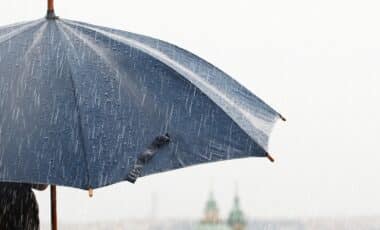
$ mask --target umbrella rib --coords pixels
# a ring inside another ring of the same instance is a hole
[[[9,29],[23,26],[37,21],[39,21],[42,19],[37,19],[39,20],[29,21],[19,22],[15,23],[2,26],[0,26],[0,30],[5,30]]]
[[[25,32],[26,32],[35,26],[43,22],[42,20],[38,20],[36,21],[31,23],[27,23],[19,28],[18,27],[13,30],[12,30],[8,33],[4,34],[0,36],[0,44],[9,40]]]
[[[237,121],[242,115],[254,131],[256,136],[261,136],[266,133],[270,133],[269,128],[264,125],[263,127],[257,127],[258,124],[262,123],[263,120],[253,115],[248,111],[240,106],[217,88],[209,83],[185,66],[181,65],[164,53],[136,40],[130,38],[126,38],[122,36],[96,28],[89,26],[80,24],[66,20],[62,21],[62,22],[70,25],[83,27],[113,39],[117,41],[130,46],[160,61],[175,71],[182,75],[185,75],[187,80],[194,85],[206,95],[228,115],[240,127],[250,136],[254,139],[257,144],[264,149],[266,149],[266,142],[258,141],[247,130],[242,123]],[[230,113],[228,107],[233,109],[239,112],[239,116]],[[280,118],[280,114],[276,112],[277,118]],[[223,103],[220,102],[221,99]]]
[[[144,35],[140,35],[116,29],[113,29],[105,27],[93,25],[87,23],[65,19],[62,21],[69,24],[73,24],[75,26],[84,27],[97,33],[96,29],[119,37],[121,32],[123,38],[134,41],[134,42],[141,43],[141,42],[133,36],[140,36],[145,38],[149,40],[153,40],[157,42],[156,46],[161,46],[160,42],[164,46],[173,46],[173,48],[177,49],[193,58],[197,59],[214,70],[218,71],[220,74],[225,76],[229,78],[233,84],[237,84],[240,86],[239,82],[232,78],[226,73],[206,60],[182,48],[170,43]],[[256,101],[263,105],[268,109],[279,116],[283,121],[287,120],[278,112],[259,97],[255,95],[251,92],[247,90],[245,93],[248,93],[249,95],[254,97],[254,99],[250,99]],[[158,51],[164,55],[167,55],[170,59],[174,59],[169,54],[157,49],[157,47],[153,47],[146,43],[142,42],[143,45]],[[122,33],[127,33],[131,35],[131,37],[125,38]],[[194,72],[193,70],[184,65],[184,67]]]
[[[118,97],[119,103],[122,103],[123,98],[120,96],[120,92],[121,86],[127,87],[126,93],[127,92],[129,97],[134,99],[129,101],[138,101],[141,99],[136,91],[141,89],[141,87],[135,83],[131,81],[126,80],[122,77],[127,77],[128,79],[128,74],[124,71],[116,66],[117,60],[112,57],[104,48],[99,46],[91,41],[88,36],[84,34],[80,34],[68,25],[67,25],[60,20],[56,22],[63,27],[61,29],[65,31],[65,33],[70,34],[74,37],[81,41],[83,45],[87,47],[96,54],[109,69],[111,71],[116,75],[119,82],[119,93]],[[147,116],[156,117],[156,114],[151,112],[146,109],[144,109],[142,105],[139,105],[144,112]],[[145,107],[148,107],[154,103],[150,100],[146,98],[145,104],[144,102]],[[110,75],[106,77],[111,77],[111,75]]]
[[[80,138],[82,147],[82,149],[84,156],[86,165],[87,177],[87,189],[91,189],[91,185],[90,166],[89,164],[85,138],[84,135],[82,119],[80,107],[77,95],[77,90],[75,82],[73,78],[73,73],[70,62],[68,62],[68,64],[70,68],[70,78],[74,93],[74,97],[76,109],[78,113],[79,133]],[[64,37],[65,37],[68,44],[67,44],[70,50],[71,49],[73,54],[74,54],[76,59],[79,59],[76,51],[68,36],[62,29],[58,27],[61,32],[62,32]],[[68,58],[67,55],[66,58]]]

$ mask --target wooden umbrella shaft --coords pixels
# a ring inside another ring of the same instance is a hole
[[[57,230],[57,206],[56,191],[56,187],[55,185],[51,185],[50,187],[51,197],[51,229],[53,230]]]
[[[48,0],[48,10],[50,11],[54,11],[54,0]]]
[[[48,5],[47,9],[48,7],[46,18],[50,20],[54,20],[59,18],[55,15],[54,6],[54,0],[48,0]]]

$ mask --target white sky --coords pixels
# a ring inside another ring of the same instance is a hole
[[[105,1],[83,0],[56,0],[56,11],[59,16],[144,34],[165,40],[192,51],[224,70],[287,117],[289,122],[278,124],[274,130],[270,145],[270,149],[277,161],[272,165],[268,160],[254,158],[200,166],[139,179],[136,185],[124,183],[95,191],[95,197],[89,200],[87,193],[79,190],[58,188],[60,221],[84,221],[125,218],[144,218],[150,215],[152,194],[157,197],[157,217],[196,218],[201,217],[205,200],[212,186],[224,218],[231,207],[235,181],[238,182],[244,210],[247,216],[268,218],[314,216],[347,216],[380,215],[380,187],[379,172],[380,158],[379,143],[380,121],[380,64],[379,1],[322,0],[316,1],[294,0],[206,0],[179,1],[175,0],[112,0]],[[0,0],[0,25],[43,17],[46,9],[46,0]],[[38,193],[41,218],[44,222],[49,220],[49,192]]]

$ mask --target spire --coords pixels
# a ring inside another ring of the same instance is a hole
[[[218,211],[218,209],[216,201],[215,201],[213,192],[210,192],[209,200],[207,201],[206,206],[206,211],[205,209],[206,213],[208,211]]]
[[[211,190],[208,201],[206,203],[204,214],[205,215],[203,220],[201,221],[204,223],[214,224],[220,222],[219,217],[219,210],[215,198],[214,200],[214,195],[212,191]]]
[[[228,218],[228,224],[231,228],[233,230],[241,230],[245,229],[246,223],[246,221],[243,213],[240,207],[240,199],[238,195],[238,192],[237,185],[236,183],[235,192],[234,203],[231,211]]]

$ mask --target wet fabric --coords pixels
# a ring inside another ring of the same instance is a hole
[[[43,19],[0,28],[0,181],[11,181],[62,185],[85,189],[100,187],[126,180],[136,167],[140,156],[151,148],[151,143],[159,136],[170,135],[170,143],[154,150],[154,156],[134,175],[143,176],[198,164],[247,157],[266,157],[270,132],[280,114],[221,70],[195,55],[167,42],[136,34],[64,19],[54,20]]]
[[[33,193],[31,185],[26,184],[8,183],[0,182],[0,230],[38,230],[39,228],[38,205],[34,193]]]

